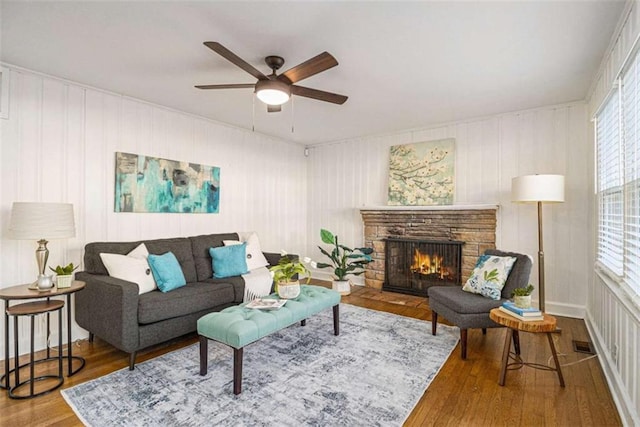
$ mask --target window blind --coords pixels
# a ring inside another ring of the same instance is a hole
[[[624,198],[625,202],[624,213],[624,273],[623,282],[640,295],[640,168],[639,164],[640,158],[640,55],[636,55],[631,65],[623,75],[622,79],[623,141],[624,165]]]
[[[624,203],[623,190],[620,122],[619,93],[615,90],[599,113],[596,118],[597,158],[597,182],[599,214],[598,219],[598,237],[597,260],[620,278],[623,274],[623,221]]]

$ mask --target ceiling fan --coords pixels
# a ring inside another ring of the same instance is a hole
[[[349,98],[346,96],[296,85],[295,83],[338,65],[337,61],[329,52],[324,52],[276,76],[276,71],[281,68],[285,61],[281,56],[265,56],[265,62],[273,72],[267,76],[217,42],[208,41],[203,44],[232,63],[258,79],[255,84],[230,84],[196,85],[197,89],[221,89],[254,88],[257,97],[266,104],[268,112],[281,112],[281,105],[287,102],[292,95],[296,95],[336,104],[343,104]]]

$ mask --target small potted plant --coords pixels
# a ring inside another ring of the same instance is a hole
[[[299,280],[293,278],[299,275],[305,275],[308,283],[310,278],[310,273],[306,266],[296,257],[295,258],[282,251],[282,256],[276,266],[270,267],[270,269],[275,285],[275,290],[279,297],[285,299],[289,299],[296,298],[300,292],[300,284]]]
[[[515,288],[512,294],[512,298],[514,299],[514,303],[517,307],[521,308],[526,309],[531,307],[531,295],[534,289],[533,285],[529,284],[527,287],[521,288]]]
[[[364,266],[374,260],[370,255],[374,250],[371,248],[350,248],[339,243],[338,236],[334,236],[331,232],[325,229],[321,229],[321,239],[324,243],[334,245],[333,249],[329,252],[318,245],[320,251],[331,260],[331,264],[323,263],[317,263],[317,268],[325,268],[332,267],[334,270],[334,279],[332,288],[344,295],[350,295],[350,284],[346,275],[361,275],[365,271]]]
[[[71,287],[71,284],[73,280],[73,272],[80,266],[75,266],[71,263],[66,266],[62,266],[58,265],[55,269],[49,267],[52,271],[56,273],[56,282],[57,288],[67,288]]]

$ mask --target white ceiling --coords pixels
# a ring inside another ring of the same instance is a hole
[[[144,2],[16,2],[1,0],[1,61],[249,129],[255,119],[255,131],[309,145],[316,143],[424,127],[428,125],[585,99],[624,6],[624,1],[380,2],[194,2],[182,1]],[[205,47],[203,41],[218,41],[266,74],[269,70],[262,60],[267,55],[281,55],[287,60],[281,72],[326,50],[335,56],[341,65],[299,83],[305,86],[350,96],[343,106],[297,97],[280,112],[267,114],[265,105],[256,100],[254,120],[252,89],[203,91],[193,88],[193,84],[254,83],[254,78]]]

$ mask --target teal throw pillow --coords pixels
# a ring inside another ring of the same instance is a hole
[[[497,300],[501,300],[501,292],[505,284],[512,267],[516,260],[516,257],[502,257],[490,255],[481,255],[471,275],[463,287],[463,291],[479,294],[485,297]]]
[[[162,255],[156,255],[150,254],[148,257],[148,262],[149,264],[158,287],[162,292],[167,292],[186,285],[186,281],[178,260],[172,252],[168,252]]]
[[[248,273],[246,258],[246,243],[217,247],[213,247],[208,250],[212,258],[213,277],[218,278],[223,278],[235,276]]]

